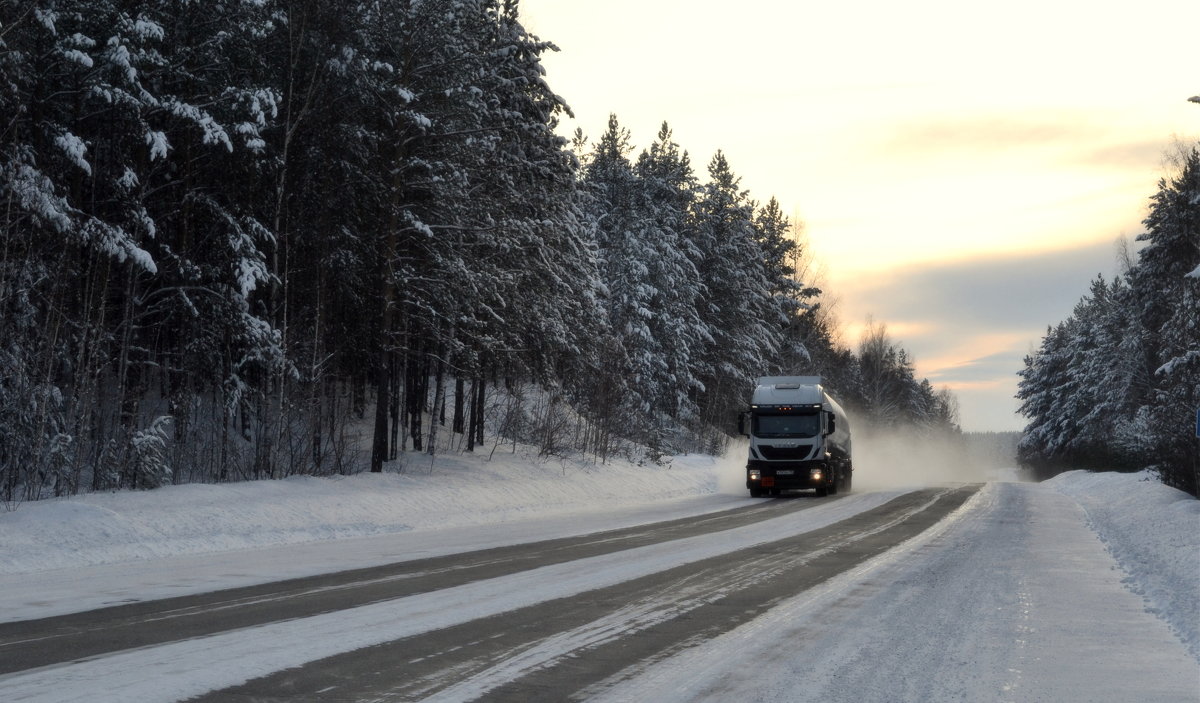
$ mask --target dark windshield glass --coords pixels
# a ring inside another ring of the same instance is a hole
[[[814,437],[820,432],[820,420],[818,414],[807,414],[805,415],[758,415],[754,417],[754,435],[762,438],[799,437]]]

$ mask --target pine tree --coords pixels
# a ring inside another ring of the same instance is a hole
[[[784,319],[770,295],[770,284],[761,250],[755,240],[753,205],[722,153],[718,152],[709,163],[709,182],[702,186],[694,210],[694,243],[700,256],[697,266],[705,292],[699,318],[706,324],[713,342],[699,359],[700,365],[696,373],[704,385],[701,421],[714,426],[733,414],[730,410],[741,403],[753,378],[761,374],[778,351]]]
[[[754,221],[756,240],[761,250],[770,293],[784,320],[781,345],[773,362],[773,369],[780,373],[798,370],[797,366],[808,366],[812,361],[812,356],[804,343],[811,331],[800,317],[811,308],[820,292],[816,287],[806,285],[798,278],[797,263],[801,257],[800,245],[793,236],[793,224],[784,216],[777,200],[772,197],[766,205],[758,209]]]
[[[1154,457],[1165,482],[1195,494],[1200,487],[1200,442],[1192,432],[1196,409],[1200,406],[1200,279],[1193,275],[1200,265],[1200,151],[1193,147],[1183,158],[1177,175],[1161,180],[1144,223],[1148,230],[1137,239],[1148,244],[1139,251],[1137,264],[1130,273],[1130,284],[1137,317],[1147,337],[1146,347],[1152,351],[1155,368],[1152,391],[1138,410],[1145,453]]]
[[[713,339],[699,312],[705,291],[696,264],[702,257],[695,245],[689,214],[694,205],[698,186],[687,153],[681,151],[668,124],[663,122],[654,142],[639,155],[634,170],[640,180],[645,211],[651,223],[648,260],[654,293],[650,333],[657,341],[665,373],[652,405],[661,416],[660,427],[695,422],[698,412],[694,396],[703,387],[695,373],[696,361]]]

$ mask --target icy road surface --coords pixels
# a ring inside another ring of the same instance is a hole
[[[168,634],[53,658],[0,676],[4,701],[179,700],[208,693],[206,700],[349,700],[852,701],[1200,701],[1200,663],[1188,647],[1189,635],[1152,613],[1092,528],[1080,502],[1048,485],[993,483],[983,486],[856,494],[835,499],[729,500],[738,519],[729,523],[706,502],[701,516],[591,539],[570,540],[552,550],[532,546],[494,559],[440,547],[444,560],[419,569],[298,589],[310,595],[367,593],[334,609],[273,614],[288,594],[248,597],[213,608],[211,621],[203,606],[145,618],[164,621]],[[49,637],[82,637],[67,627],[60,633],[14,618],[0,629],[0,660],[21,648],[34,652]],[[247,617],[190,636],[175,622],[204,626],[243,607]],[[22,576],[21,584],[70,578],[71,570]],[[50,598],[40,614],[75,611]],[[380,585],[396,584],[394,597],[379,596]],[[39,614],[37,601],[24,600],[28,613]],[[116,638],[117,627],[99,631]]]
[[[787,602],[753,622],[622,680],[596,689],[595,701],[930,701],[1200,701],[1200,664],[1163,621],[1148,613],[1144,601],[1122,585],[1124,574],[1086,523],[1084,512],[1072,499],[1036,484],[990,483],[965,510],[903,546]]]

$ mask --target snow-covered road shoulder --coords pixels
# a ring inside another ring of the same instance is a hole
[[[521,454],[498,452],[493,456],[438,457],[433,465],[425,454],[408,457],[408,472],[325,478],[306,477],[216,485],[182,485],[145,492],[104,493],[27,503],[0,515],[0,622],[55,616],[119,603],[166,598],[402,561],[617,529],[756,504],[741,484],[741,462],[700,455],[677,456],[667,464],[642,466],[615,461],[603,465],[539,461]]]
[[[1193,656],[1200,660],[1200,502],[1189,495],[1162,484],[1150,473],[1127,474],[1073,471],[1058,475],[1042,484],[1074,499],[1085,511],[1090,526],[1126,573],[1125,586],[1144,598],[1148,609],[1167,622],[1188,647]]]
[[[406,473],[366,473],[343,477],[304,477],[214,485],[179,485],[146,492],[101,493],[21,504],[14,511],[0,512],[0,532],[4,537],[0,558],[0,575],[109,564],[431,530],[505,524],[570,515],[589,526],[597,523],[588,518],[649,506],[670,516],[675,504],[718,496],[738,466],[709,456],[675,456],[668,464],[639,466],[617,460],[607,464],[548,462],[500,451],[492,458],[412,455]],[[713,501],[711,510],[733,507],[727,502]],[[739,486],[736,495],[749,501]]]

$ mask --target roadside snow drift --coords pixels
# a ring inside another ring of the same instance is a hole
[[[103,493],[21,504],[15,511],[0,512],[0,574],[114,563],[424,530],[501,524],[533,518],[600,513],[637,506],[664,505],[684,499],[714,496],[740,472],[738,464],[703,456],[679,456],[664,466],[614,462],[606,464],[546,462],[500,451],[493,458],[411,455],[406,473],[385,473],[326,478],[305,477],[215,485],[179,485],[146,492]]]
[[[1189,495],[1161,484],[1151,473],[1127,474],[1074,471],[1050,479],[1044,484],[1074,499],[1085,511],[1089,524],[1127,574],[1126,586],[1144,598],[1148,609],[1166,621],[1187,645],[1194,656],[1200,659],[1200,502]],[[1197,698],[1200,699],[1200,678],[1198,674]]]

